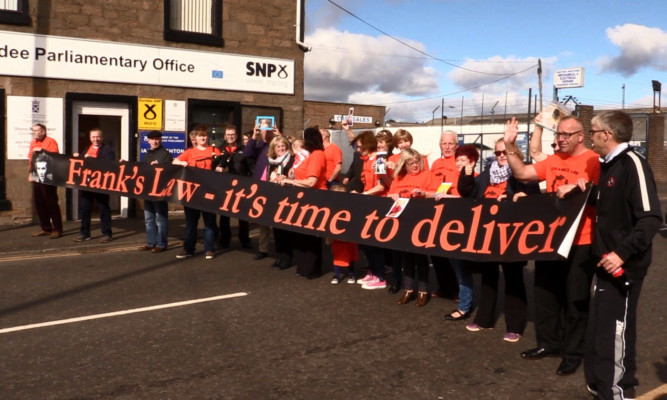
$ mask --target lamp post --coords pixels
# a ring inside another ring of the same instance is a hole
[[[491,122],[492,126],[494,123],[495,109],[496,107],[499,103],[499,101],[496,101],[496,102],[493,106],[490,112],[492,117]]]
[[[435,112],[441,107],[439,106],[438,106],[433,110],[432,114],[432,118],[431,125],[433,125]]]
[[[654,93],[653,100],[653,104],[654,112],[656,113],[660,113],[661,111],[661,82],[660,82],[656,80],[652,80],[652,86]],[[656,105],[656,94],[658,99],[658,104],[656,108]]]

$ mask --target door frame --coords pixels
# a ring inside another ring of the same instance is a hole
[[[138,137],[137,126],[137,114],[138,98],[134,96],[111,95],[84,93],[67,93],[65,99],[66,106],[65,121],[65,154],[74,154],[75,139],[78,147],[78,118],[75,118],[76,106],[83,105],[101,113],[91,115],[98,115],[121,116],[121,152],[120,158],[129,161],[136,161]],[[77,192],[73,189],[66,189],[66,220],[74,220],[77,200]],[[136,213],[136,199],[121,196],[121,217],[134,217]]]

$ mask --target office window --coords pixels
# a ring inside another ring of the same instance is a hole
[[[28,8],[28,0],[0,0],[0,23],[20,25],[31,25],[31,20]]]
[[[165,0],[164,39],[170,41],[183,42],[217,46],[223,46],[224,42],[222,38],[222,0]]]

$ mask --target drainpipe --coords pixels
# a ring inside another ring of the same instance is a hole
[[[295,41],[298,46],[305,52],[309,52],[312,48],[307,46],[302,40],[303,34],[303,22],[305,18],[305,14],[303,10],[304,0],[296,0],[297,5],[296,10],[296,26],[295,24],[296,32],[296,36]]]

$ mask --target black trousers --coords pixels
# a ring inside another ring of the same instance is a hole
[[[232,235],[230,224],[230,217],[224,215],[220,215],[219,222],[219,233],[220,235],[219,240],[221,247],[228,247],[231,241]],[[249,237],[249,222],[242,220],[238,220],[238,231],[239,241],[244,245],[249,245],[251,241]]]
[[[438,290],[443,297],[452,299],[458,296],[459,292],[458,280],[456,275],[447,258],[435,256],[431,256],[431,259],[434,269],[438,286]]]
[[[322,239],[318,237],[294,232],[292,232],[293,250],[293,263],[296,264],[296,273],[309,279],[313,279],[318,277],[321,275],[322,253]]]
[[[293,232],[277,228],[273,228],[273,234],[275,247],[276,259],[284,262],[287,266],[292,264],[292,252],[295,240],[294,241]]]
[[[499,265],[502,266],[505,284],[505,319],[507,332],[523,334],[526,325],[527,303],[525,287],[523,276],[523,268],[526,264],[525,262],[507,263],[478,263],[478,268],[481,273],[482,280],[481,299],[480,304],[474,322],[484,328],[490,328],[494,327],[496,320],[496,309],[498,293],[499,277]]]
[[[405,290],[416,290],[420,292],[428,292],[428,284],[429,270],[428,259],[426,255],[407,252],[400,252],[402,268],[403,268],[403,285]]]
[[[584,367],[586,382],[597,386],[599,399],[623,399],[624,390],[635,387],[639,383],[635,376],[636,370],[636,340],[637,306],[642,286],[643,280],[634,281],[631,287],[623,286],[624,278],[615,278],[600,268],[593,279],[593,294],[586,336]]]
[[[33,182],[32,186],[33,190],[33,197],[36,211],[39,217],[41,229],[47,232],[61,232],[62,234],[63,229],[61,212],[58,202],[57,186],[48,185],[37,182]]]
[[[90,237],[91,212],[93,201],[96,201],[98,206],[100,217],[101,231],[103,235],[111,237],[112,233],[111,225],[110,196],[107,194],[85,191],[80,191],[79,208],[79,216],[81,221],[80,234],[86,237]]]
[[[567,261],[535,262],[535,297],[536,317],[535,326],[538,346],[554,351],[562,351],[563,358],[578,359],[582,360],[584,351],[584,340],[588,315],[590,295],[590,286],[596,263],[592,257],[590,245],[573,246]]]

